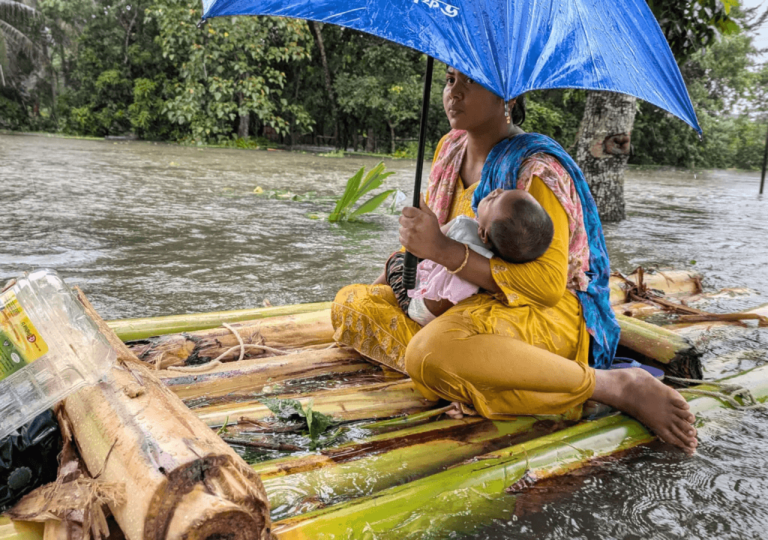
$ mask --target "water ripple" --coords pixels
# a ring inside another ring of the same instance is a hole
[[[308,219],[307,213],[328,212],[332,206],[326,201],[293,202],[258,198],[251,193],[256,186],[329,196],[340,195],[347,179],[361,166],[371,167],[377,162],[367,158],[329,159],[293,153],[201,149],[143,143],[120,144],[38,137],[0,135],[0,176],[3,180],[4,218],[0,225],[0,282],[32,267],[53,266],[71,283],[82,287],[105,318],[135,317],[255,307],[268,298],[273,305],[329,300],[346,283],[372,281],[397,245],[397,217],[379,213],[363,223],[341,226]],[[556,539],[673,538],[765,538],[768,513],[768,414],[723,412],[711,413],[701,419],[701,445],[695,458],[687,458],[658,444],[580,475],[556,479],[544,490],[506,500],[482,515],[483,525],[474,529],[473,538],[499,539],[519,536]],[[707,308],[733,312],[768,302],[768,199],[757,198],[758,175],[719,171],[695,175],[683,172],[656,171],[628,174],[626,186],[628,220],[604,227],[614,269],[629,271],[639,265],[694,269],[705,275],[705,288],[745,287],[755,291],[749,296],[713,300]],[[729,375],[768,362],[766,330],[747,329],[710,332],[703,340],[707,376]],[[388,167],[398,173],[390,182],[410,193],[414,162],[387,161]],[[358,488],[367,489],[364,478]]]

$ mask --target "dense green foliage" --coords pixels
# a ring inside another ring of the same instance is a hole
[[[273,144],[307,144],[415,157],[422,81],[426,60],[423,54],[365,34],[338,27],[280,18],[248,17],[214,19],[197,28],[201,13],[200,0],[37,0],[33,9],[27,0],[0,0],[0,129],[50,131],[93,136],[134,134],[145,139],[214,144],[250,148]],[[703,141],[682,122],[646,103],[640,103],[634,130],[632,164],[695,167],[757,167],[761,161],[768,115],[765,109],[768,69],[755,64],[756,53],[749,30],[762,21],[756,12],[740,11],[737,0],[647,0],[679,61],[704,132]],[[580,90],[534,91],[529,96],[525,129],[552,135],[567,148],[575,143],[587,95]],[[444,66],[437,66],[433,84],[428,138],[431,149],[449,128],[441,109]]]
[[[175,76],[175,65],[164,60],[156,43],[157,25],[142,12],[151,4],[146,0],[132,3],[101,0],[92,5],[84,0],[77,0],[86,16],[82,23],[82,30],[71,37],[78,49],[71,59],[66,58],[66,51],[60,61],[69,65],[66,75],[67,84],[62,90],[57,106],[58,127],[66,133],[102,136],[135,131],[140,136],[157,138],[175,135],[165,119],[160,116],[161,104],[156,102],[169,76]],[[69,0],[42,0],[50,4],[60,3],[69,4]],[[62,15],[62,25],[68,25],[69,17]],[[87,17],[89,9],[93,9],[92,17]]]
[[[705,50],[695,53],[681,69],[705,136],[699,141],[695,133],[676,119],[654,107],[643,103],[636,118],[633,136],[634,154],[629,163],[647,165],[651,164],[703,168],[720,168],[735,167],[755,169],[762,164],[768,117],[766,113],[768,82],[768,65],[755,70],[751,59],[755,52],[750,39],[745,34],[724,37]]]
[[[236,119],[240,124],[240,136],[247,137],[250,114],[280,135],[288,133],[291,118],[301,127],[309,127],[311,120],[302,105],[286,98],[284,91],[290,66],[308,59],[310,34],[304,22],[282,18],[233,17],[210,20],[201,30],[196,27],[201,15],[200,8],[190,8],[189,0],[156,0],[147,12],[147,20],[158,22],[159,34],[155,41],[160,45],[163,57],[178,67],[178,78],[165,86],[166,99],[163,111],[167,119],[181,127],[194,141],[219,141],[231,137]]]

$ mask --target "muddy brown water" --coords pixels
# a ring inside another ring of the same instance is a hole
[[[265,299],[276,305],[329,300],[346,283],[372,281],[390,252],[397,248],[397,216],[384,213],[368,216],[363,223],[335,225],[308,216],[329,211],[349,176],[361,166],[374,166],[376,159],[359,157],[337,159],[298,153],[209,149],[137,142],[88,141],[23,135],[0,135],[0,180],[3,216],[0,222],[0,281],[34,267],[55,267],[70,284],[82,287],[100,313],[107,319],[246,308],[261,305]],[[768,521],[768,413],[720,411],[700,419],[701,443],[697,455],[689,459],[657,443],[583,475],[557,480],[498,506],[479,524],[467,520],[466,531],[455,531],[450,537],[491,538],[764,538]],[[736,287],[750,289],[750,294],[713,300],[704,307],[716,311],[734,311],[768,303],[768,199],[757,196],[759,174],[725,171],[630,171],[626,184],[628,220],[604,227],[614,268],[627,272],[639,265],[701,271],[707,291]],[[768,362],[768,330],[747,329],[723,333],[704,343],[706,376],[721,377]],[[387,160],[387,167],[397,173],[388,183],[409,193],[415,162]],[[255,188],[316,194],[305,202],[270,199],[252,194]]]

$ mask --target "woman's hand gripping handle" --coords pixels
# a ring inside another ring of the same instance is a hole
[[[430,260],[451,270],[459,269],[463,263],[466,253],[464,244],[448,238],[442,231],[436,216],[427,205],[422,195],[420,202],[420,208],[410,207],[404,207],[400,217],[400,242],[407,251],[417,257]],[[468,264],[457,275],[470,282],[484,289],[494,293],[500,291],[492,277],[488,259],[470,250]]]
[[[403,209],[400,219],[400,242],[407,250],[405,255],[403,281],[407,290],[415,287],[418,258],[432,259],[434,252],[434,248],[447,238],[440,229],[438,219],[425,202],[424,197],[420,193],[420,201],[419,208],[407,207]]]
[[[420,208],[408,207],[403,208],[399,221],[400,225],[400,243],[408,252],[421,259],[428,259],[440,263],[438,259],[450,240],[441,230],[437,217],[427,205],[422,194],[420,201]]]

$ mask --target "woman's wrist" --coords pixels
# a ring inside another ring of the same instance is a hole
[[[450,270],[455,270],[461,266],[464,261],[466,254],[466,249],[464,244],[449,238],[445,236],[445,242],[437,254],[436,258],[431,260],[436,263]]]

